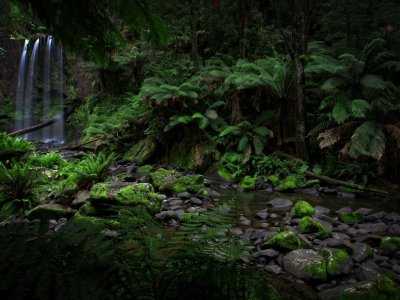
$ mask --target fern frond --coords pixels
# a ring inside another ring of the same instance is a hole
[[[356,99],[351,102],[351,112],[354,117],[361,118],[365,118],[365,113],[371,109],[371,105],[365,100],[361,99]]]
[[[355,158],[357,158],[362,155],[373,157],[377,160],[381,160],[384,154],[386,145],[386,138],[381,125],[373,121],[367,121],[358,126],[351,138],[352,142],[351,147],[349,151],[349,155]]]
[[[344,98],[342,98],[338,100],[333,108],[332,115],[336,122],[340,124],[344,123],[349,116],[350,116],[351,110],[351,103],[348,99]]]
[[[356,121],[351,121],[337,127],[329,129],[319,134],[318,139],[322,139],[319,145],[321,149],[332,146],[333,145],[337,143],[345,133],[355,127],[355,126],[360,123]]]
[[[385,124],[384,126],[385,128],[389,133],[392,139],[396,142],[398,150],[399,148],[400,150],[400,128],[398,126],[391,124]]]

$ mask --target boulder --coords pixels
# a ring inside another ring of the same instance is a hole
[[[335,276],[341,274],[348,274],[352,271],[353,263],[350,257],[346,251],[342,249],[336,249],[324,248],[322,251],[322,256],[325,258],[327,274],[331,276]]]
[[[294,218],[301,218],[307,216],[311,216],[313,215],[315,211],[314,209],[308,202],[304,201],[301,200],[301,201],[296,202],[291,211],[291,217]]]
[[[140,164],[141,164],[149,160],[154,153],[157,147],[157,142],[155,139],[151,138],[147,138],[143,140],[142,140],[137,143],[129,150],[124,154],[123,159],[125,160],[134,161]]]
[[[267,240],[264,244],[265,248],[271,248],[285,253],[288,252],[301,248],[303,246],[303,242],[301,240],[294,232],[288,231],[284,231],[277,234],[271,238]]]
[[[27,213],[27,218],[33,220],[33,219],[48,220],[53,219],[57,220],[63,218],[68,218],[72,216],[76,213],[76,210],[64,206],[59,204],[44,204],[36,206]]]
[[[204,188],[204,176],[200,175],[189,176],[185,176],[178,172],[174,170],[167,170],[163,168],[162,168],[150,173],[151,182],[153,183],[154,187],[158,189],[163,192],[172,193],[180,193],[188,191],[188,192],[197,193],[200,189]]]
[[[326,280],[327,275],[326,270],[326,266],[324,258],[321,255],[314,251],[309,249],[298,249],[300,250],[295,250],[284,256],[283,264],[285,271],[294,276],[301,279],[306,280]]]
[[[364,243],[353,243],[351,247],[352,247],[352,257],[354,261],[359,262],[363,261],[373,255],[373,250],[368,244]]]
[[[367,280],[351,284],[339,286],[331,289],[326,290],[318,294],[319,299],[327,300],[350,299],[398,299],[399,295],[399,286],[395,283],[386,277],[382,276],[383,277],[377,277]]]
[[[269,203],[267,204],[271,206],[273,210],[284,210],[289,209],[292,205],[293,207],[293,202],[287,199],[281,198],[276,198],[268,202]]]
[[[362,222],[363,219],[363,215],[361,213],[357,212],[351,212],[353,213],[345,212],[340,212],[338,213],[339,219],[340,221],[345,223],[348,224],[354,224]]]

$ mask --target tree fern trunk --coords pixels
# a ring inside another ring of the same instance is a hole
[[[304,24],[304,19],[303,4],[302,0],[291,0],[292,12],[293,31],[291,56],[294,63],[295,76],[294,87],[295,123],[296,121],[296,133],[295,144],[297,156],[303,159],[308,159],[308,154],[305,137],[306,135],[306,122],[305,109],[304,86],[305,77],[304,74],[304,67],[302,57],[306,51],[306,40]]]

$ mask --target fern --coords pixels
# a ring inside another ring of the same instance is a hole
[[[0,133],[0,162],[8,160],[15,157],[20,157],[27,153],[33,149],[33,145],[31,142],[23,140],[22,138],[18,138],[10,137],[4,133]]]

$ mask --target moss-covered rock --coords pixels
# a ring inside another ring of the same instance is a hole
[[[318,233],[318,236],[326,238],[332,235],[332,231],[312,217],[306,216],[307,217],[303,217],[300,221],[300,230],[304,233]]]
[[[283,264],[285,271],[289,273],[298,278],[305,280],[326,280],[327,275],[326,270],[326,266],[324,258],[316,252],[312,250],[308,249],[298,249],[300,250],[295,250],[286,255],[283,260]]]
[[[150,173],[150,177],[154,186],[163,192],[178,193],[188,191],[193,193],[197,193],[200,189],[204,188],[204,176],[200,175],[190,176],[184,176],[180,173],[174,170],[168,170],[161,168],[154,172]]]
[[[234,182],[235,180],[234,176],[230,173],[225,168],[221,167],[219,168],[218,169],[218,174],[224,181],[229,182]]]
[[[257,178],[256,177],[246,176],[245,176],[241,182],[240,181],[239,188],[242,190],[247,191],[254,190]]]
[[[91,202],[88,202],[79,208],[78,213],[78,214],[88,216],[93,216],[98,215],[98,213],[97,209],[93,206]]]
[[[154,153],[157,147],[157,142],[155,139],[149,138],[145,138],[147,139],[142,140],[137,143],[127,152],[125,154],[123,157],[124,160],[128,160],[137,162],[137,163],[141,164],[149,160]]]
[[[395,252],[400,249],[400,237],[385,237],[381,239],[380,247],[384,254],[391,254]]]
[[[57,220],[61,218],[68,218],[72,216],[76,213],[76,210],[74,210],[68,207],[65,207],[59,204],[43,204],[35,207],[31,210],[28,212],[27,217],[32,220],[35,219],[46,220],[55,219]]]
[[[339,220],[345,223],[350,224],[354,224],[362,222],[363,218],[363,216],[361,213],[357,212],[348,213],[344,212],[341,212],[337,215],[339,216]]]
[[[267,177],[268,181],[274,186],[278,186],[280,181],[279,175],[271,175]]]
[[[296,202],[291,211],[291,217],[294,218],[301,218],[307,216],[311,216],[313,215],[315,211],[314,209],[308,202],[304,201],[301,200],[301,201]]]
[[[274,249],[278,251],[284,252],[284,253],[299,249],[303,246],[303,244],[301,240],[294,232],[288,231],[284,231],[279,233],[265,242],[264,245],[265,247]]]
[[[73,222],[86,223],[97,226],[101,228],[114,229],[119,229],[120,227],[120,222],[116,219],[105,218],[90,216],[86,216],[78,213],[74,216],[73,221]]]
[[[383,300],[399,299],[400,292],[400,287],[395,283],[391,280],[383,276],[379,276],[363,281],[357,282],[357,283],[339,286],[322,292],[318,295],[319,299],[330,300],[351,300],[355,299],[372,300],[378,299]]]
[[[107,211],[107,206],[112,205],[116,206],[120,205],[127,206],[133,206],[142,205],[149,209],[151,213],[155,213],[159,211],[161,201],[165,198],[164,196],[155,192],[153,186],[148,183],[137,183],[115,182],[111,183],[97,183],[92,187],[90,204],[94,206],[97,210],[97,214],[100,210]],[[88,215],[89,213],[82,211],[82,214]],[[88,208],[82,208],[86,210]]]
[[[297,175],[292,174],[292,175],[287,176],[282,183],[278,186],[279,188],[280,189],[284,191],[287,190],[294,190],[300,187],[301,181],[299,176]]]
[[[144,165],[137,168],[137,171],[146,172],[150,171],[154,168],[152,166],[147,164],[148,165]]]
[[[326,270],[328,275],[333,276],[341,274],[349,274],[352,269],[353,263],[350,257],[346,251],[342,249],[336,249],[324,248],[322,251],[322,256],[324,257],[326,264]]]

